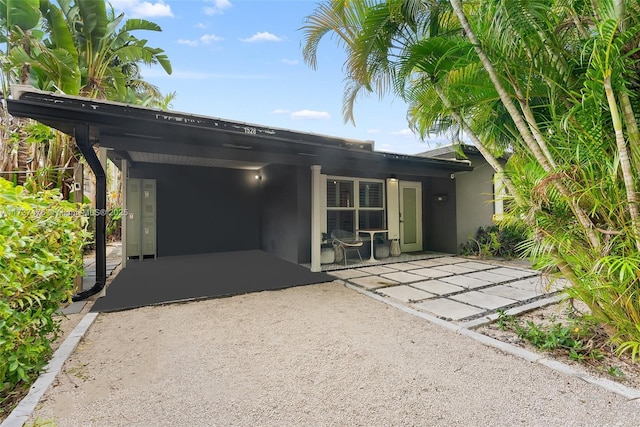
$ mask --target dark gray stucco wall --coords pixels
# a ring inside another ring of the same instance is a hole
[[[261,182],[260,235],[260,248],[265,251],[291,262],[298,263],[298,229],[297,170],[296,166],[269,165],[260,170],[262,178]]]
[[[131,178],[157,179],[157,256],[167,256],[214,252],[257,249],[260,247],[259,232],[259,186],[254,177],[256,172],[242,170],[141,163],[137,163],[128,171]]]
[[[457,241],[456,208],[457,201],[455,180],[448,178],[430,178],[423,181],[423,244],[424,250],[431,251],[437,251],[449,253],[457,253]],[[439,196],[446,196],[446,201],[439,201],[435,199]]]
[[[311,261],[311,172],[310,167],[297,167],[297,179],[298,225],[297,229],[298,239],[298,263],[307,263]]]

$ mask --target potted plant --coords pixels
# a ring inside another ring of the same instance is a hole
[[[322,233],[321,256],[321,264],[330,264],[335,262],[335,258],[336,252],[332,243],[332,239],[328,233]]]
[[[375,258],[379,259],[386,258],[390,256],[390,241],[382,236],[379,235],[374,238],[374,250]]]

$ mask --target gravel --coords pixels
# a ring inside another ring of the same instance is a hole
[[[100,315],[58,376],[56,383],[46,394],[31,420],[54,420],[57,426],[408,426],[484,426],[490,424],[540,426],[640,426],[640,401],[628,401],[599,387],[509,355],[415,317],[335,283],[328,283],[219,299],[146,308]]]

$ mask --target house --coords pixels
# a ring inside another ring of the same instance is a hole
[[[371,141],[358,141],[216,118],[43,92],[27,86],[15,86],[7,103],[11,115],[32,118],[75,137],[76,142],[97,178],[96,209],[106,208],[106,178],[94,147],[98,147],[122,170],[126,186],[124,206],[126,210],[123,240],[123,264],[132,257],[184,255],[202,253],[259,249],[296,264],[311,263],[311,271],[320,271],[321,234],[335,229],[386,228],[389,238],[399,238],[402,252],[425,251],[456,252],[462,235],[472,228],[476,209],[485,208],[474,199],[466,200],[470,193],[458,183],[461,176],[475,169],[466,160],[376,152]],[[96,219],[97,258],[104,258],[104,216]],[[97,260],[98,283],[103,279],[104,261]],[[462,207],[469,215],[459,215]]]
[[[455,181],[456,205],[455,213],[456,219],[456,241],[457,247],[468,242],[471,237],[475,237],[479,227],[493,226],[495,217],[503,212],[502,198],[495,196],[503,193],[504,189],[494,170],[487,162],[475,146],[466,144],[457,144],[437,148],[416,154],[416,156],[441,159],[456,160],[467,160],[473,169],[457,173]],[[505,159],[499,159],[504,165]]]

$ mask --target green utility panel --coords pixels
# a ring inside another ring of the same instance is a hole
[[[146,256],[151,256],[156,257],[157,252],[156,207],[156,180],[150,179],[143,179],[127,178],[126,206],[126,219],[127,223],[126,232],[126,249],[128,258],[137,258],[142,259]]]

